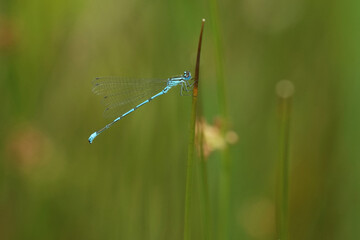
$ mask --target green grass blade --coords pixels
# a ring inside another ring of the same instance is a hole
[[[190,223],[191,201],[191,194],[193,182],[194,159],[195,137],[195,129],[197,114],[198,87],[199,77],[200,53],[201,51],[202,37],[205,20],[203,18],[200,34],[198,46],[197,57],[195,71],[194,84],[192,102],[191,118],[189,136],[188,150],[187,173],[186,183],[185,202],[184,225],[184,240],[190,239]]]
[[[290,123],[291,107],[293,91],[293,84],[289,81],[285,80],[278,83],[276,87],[277,94],[279,99],[278,105],[279,113],[279,124],[280,128],[279,139],[278,170],[277,181],[277,206],[276,211],[277,239],[285,240],[289,239],[288,232],[288,190],[289,180],[288,176],[289,166],[289,145]]]

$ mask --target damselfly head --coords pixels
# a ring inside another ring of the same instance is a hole
[[[190,80],[191,78],[191,73],[188,71],[184,71],[184,72],[183,76],[185,80]]]

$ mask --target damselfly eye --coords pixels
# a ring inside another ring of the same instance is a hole
[[[191,75],[189,71],[184,71],[184,75],[183,76],[186,80],[190,80],[191,79]]]
[[[183,76],[185,79],[186,80],[190,80],[191,78],[191,73],[189,71],[185,71]]]

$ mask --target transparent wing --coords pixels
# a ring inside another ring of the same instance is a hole
[[[154,80],[142,79],[133,79],[117,77],[100,77],[93,80],[93,92],[98,95],[102,96],[102,102],[105,106],[104,115],[107,118],[120,116],[137,105],[148,99],[161,91],[166,87],[167,83],[167,79],[158,79]]]

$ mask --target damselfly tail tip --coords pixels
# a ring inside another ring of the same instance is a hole
[[[90,144],[91,144],[97,135],[97,133],[95,132],[92,134],[91,135],[88,140]]]

